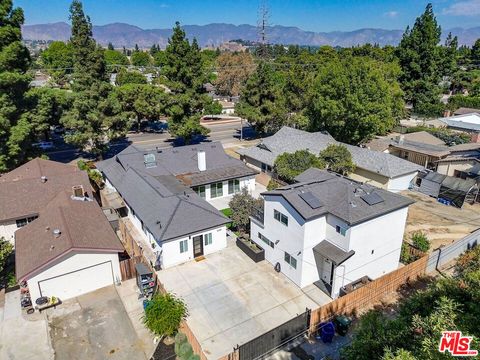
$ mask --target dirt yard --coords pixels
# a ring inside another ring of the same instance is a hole
[[[450,206],[444,205],[438,202],[433,198],[418,192],[408,191],[404,191],[400,193],[416,201],[416,203],[410,206],[407,220],[407,224],[405,233],[406,239],[410,238],[411,234],[417,231],[424,231],[432,244],[431,249],[435,249],[443,245],[449,244],[465,236],[480,227],[480,204],[471,205],[466,204],[460,209]]]

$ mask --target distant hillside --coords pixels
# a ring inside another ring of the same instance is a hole
[[[381,45],[396,45],[400,40],[404,30],[362,29],[346,32],[341,31],[316,33],[302,30],[296,27],[287,27],[278,25],[269,28],[268,33],[269,41],[274,44],[292,44],[318,46],[323,45],[339,46],[344,47],[368,43],[377,43]],[[162,48],[166,46],[167,40],[171,33],[171,29],[142,29],[136,26],[122,23],[114,23],[101,26],[94,26],[93,30],[94,36],[99,43],[105,45],[111,42],[117,47],[133,47],[136,43],[141,47],[146,48],[158,43]],[[216,46],[229,40],[240,39],[253,41],[257,39],[257,30],[255,26],[249,25],[237,25],[217,23],[205,25],[187,25],[183,27],[190,38],[196,37],[201,47],[211,45]],[[67,40],[70,35],[70,26],[66,23],[60,22],[49,24],[29,25],[23,26],[23,37],[27,40]],[[445,37],[449,31],[458,36],[460,44],[472,45],[480,36],[480,27],[470,28],[471,29],[455,28],[444,32]]]

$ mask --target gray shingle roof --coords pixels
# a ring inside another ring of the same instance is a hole
[[[142,162],[143,169],[129,167],[125,170],[116,157],[102,162],[97,165],[117,190],[128,205],[144,223],[147,228],[159,242],[175,239],[193,233],[220,226],[229,222],[227,218],[207,202],[201,198],[189,188],[184,185],[173,175],[152,175],[150,169],[146,169]]]
[[[263,193],[264,196],[282,196],[306,221],[327,214],[331,214],[341,219],[350,225],[361,223],[408,206],[414,202],[411,199],[397,194],[368,185],[359,183],[348,178],[322,170],[316,169],[310,169],[295,178],[303,182]],[[313,208],[306,203],[299,195],[306,192],[311,192],[319,201],[323,205],[317,208]],[[362,197],[368,194],[377,194],[383,201],[370,206]]]
[[[312,133],[287,127],[283,127],[277,133],[270,137],[263,139],[262,143],[254,147],[237,150],[239,154],[255,159],[268,165],[273,166],[276,158],[284,152],[292,153],[298,150],[302,150],[307,149],[316,155],[330,144],[342,144],[329,135],[321,132]],[[391,178],[393,178],[421,170],[423,167],[390,154],[375,151],[350,145],[346,145],[352,156],[353,160],[357,167]]]

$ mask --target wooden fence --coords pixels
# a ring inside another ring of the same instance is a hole
[[[121,275],[123,281],[134,278],[136,275],[135,270],[135,266],[136,264],[144,262],[144,260],[142,256],[136,256],[128,259],[123,260],[119,262]]]
[[[327,304],[315,310],[312,310],[310,321],[310,333],[315,332],[318,328],[319,324],[326,321],[339,314],[352,315],[366,310],[379,303],[385,296],[395,293],[402,285],[415,280],[419,277],[425,275],[428,256],[424,256],[416,261],[383,276],[354,291]]]

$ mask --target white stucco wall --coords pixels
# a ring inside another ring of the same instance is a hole
[[[205,185],[205,200],[209,201],[211,200],[233,196],[235,194],[230,194],[228,191],[228,181],[223,181],[222,184],[222,196],[218,196],[214,198],[212,198],[211,193],[211,184],[209,184]],[[239,179],[239,182],[240,190],[246,187],[251,194],[255,189],[255,176],[250,176],[248,177],[244,177]]]
[[[350,249],[354,250],[355,254],[336,269],[336,274],[333,286],[333,297],[337,296],[341,287],[364,276],[369,276],[373,280],[398,268],[408,208],[404,208],[399,210],[360,224],[355,226],[350,229]]]
[[[55,261],[39,273],[27,280],[28,285],[33,303],[40,295],[39,282],[46,279],[55,278],[48,281],[48,292],[42,292],[42,296],[55,296],[59,298],[63,301],[73,297],[93,291],[99,288],[114,284],[122,280],[119,266],[118,253],[104,253],[100,252],[88,253],[75,252]],[[98,266],[92,265],[103,264]]]
[[[161,247],[162,254],[161,255],[161,260],[162,268],[168,268],[182,263],[194,259],[193,237],[200,235],[202,235],[203,247],[204,255],[207,255],[223,249],[227,247],[226,232],[226,226],[221,226],[223,227],[216,228],[201,232],[195,233],[185,237],[170,241],[164,242]],[[187,240],[188,246],[188,251],[181,253],[180,250],[180,242],[186,240]],[[204,235],[208,233],[212,233],[212,244],[206,245]]]
[[[392,192],[397,192],[405,190],[407,190],[412,182],[415,178],[417,176],[418,172],[413,172],[415,173],[412,173],[401,176],[395,178],[389,179],[387,187],[388,190]]]
[[[0,238],[3,237],[7,240],[14,245],[14,233],[18,230],[15,219],[14,221],[9,221],[1,223],[0,224]]]

